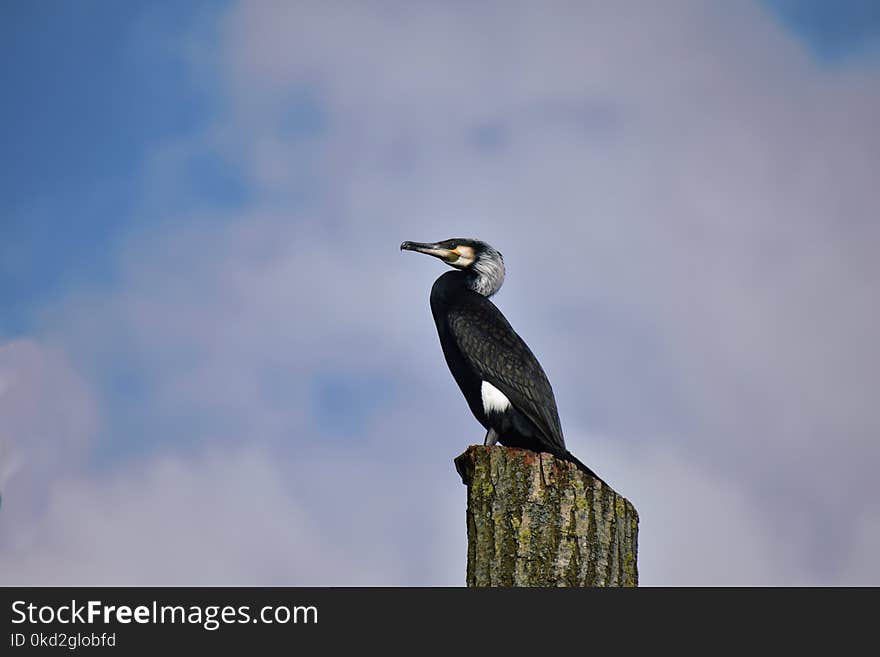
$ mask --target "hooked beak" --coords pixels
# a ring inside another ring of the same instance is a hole
[[[400,250],[409,250],[434,256],[443,260],[448,263],[453,262],[459,258],[459,254],[456,251],[444,248],[435,243],[422,243],[418,242],[404,241],[400,246]]]

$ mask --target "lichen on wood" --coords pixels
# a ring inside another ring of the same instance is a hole
[[[473,587],[498,586],[638,586],[637,549],[638,515],[632,504],[605,484],[581,471],[573,464],[548,454],[496,445],[491,447],[473,445],[454,461],[467,490],[467,521],[468,545],[467,585]]]

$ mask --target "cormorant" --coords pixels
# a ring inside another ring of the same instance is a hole
[[[487,243],[472,239],[451,239],[435,243],[403,242],[400,248],[430,255],[441,259],[456,270],[444,273],[435,282],[431,290],[430,304],[445,359],[473,414],[487,431],[484,445],[502,444],[551,454],[575,464],[586,473],[598,479],[597,475],[568,451],[565,445],[553,391],[544,371],[532,352],[489,298],[499,290],[504,280],[505,268],[501,253]]]

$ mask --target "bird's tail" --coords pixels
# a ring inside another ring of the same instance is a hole
[[[565,460],[574,464],[582,471],[588,475],[596,479],[606,486],[608,486],[607,482],[606,482],[581,461],[570,452],[566,450],[561,456]]]

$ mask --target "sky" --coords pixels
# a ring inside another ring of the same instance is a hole
[[[639,568],[642,585],[880,585],[880,502],[874,469],[880,461],[879,258],[880,8],[865,1],[485,2],[12,2],[2,4],[0,247],[0,582],[29,585],[464,585],[466,557],[465,494],[451,460],[484,436],[446,369],[428,306],[428,292],[443,263],[397,251],[401,241],[477,237],[504,252],[507,281],[495,301],[540,359],[554,387],[568,448],[635,504],[640,513]]]

